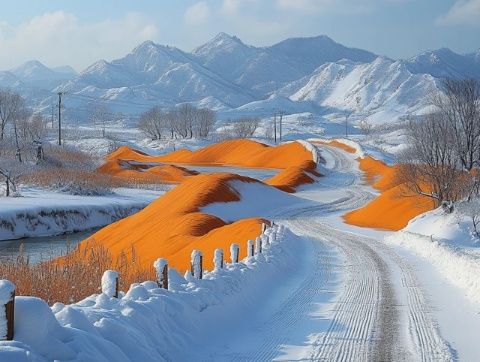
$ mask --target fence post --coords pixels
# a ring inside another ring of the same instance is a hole
[[[232,263],[238,263],[239,261],[239,248],[238,244],[234,243],[230,245],[230,258]]]
[[[168,263],[166,259],[160,258],[154,262],[154,266],[156,273],[157,285],[161,288],[169,290],[168,289],[169,284],[168,277]]]
[[[262,223],[262,227],[261,231],[262,229],[262,234],[266,231],[267,227],[268,226],[264,223]]]
[[[223,249],[218,248],[218,249],[215,250],[214,255],[214,266],[215,270],[223,269],[224,263],[224,254]]]
[[[193,250],[191,256],[191,273],[194,278],[198,279],[202,279],[203,277],[203,256],[200,250]]]
[[[0,280],[0,297],[1,301],[4,306],[5,317],[5,330],[1,331],[0,340],[5,340],[9,341],[13,340],[14,334],[14,318],[15,296],[15,292],[16,286],[8,280]]]
[[[257,237],[255,242],[255,246],[256,252],[257,254],[262,253],[262,241],[261,237]]]
[[[248,240],[247,243],[247,258],[250,258],[254,256],[254,242],[252,240]]]
[[[106,270],[103,275],[101,280],[102,288],[102,293],[106,294],[109,297],[114,298],[118,298],[119,290],[119,273],[113,270]]]

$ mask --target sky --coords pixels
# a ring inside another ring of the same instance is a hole
[[[3,2],[0,14],[0,70],[10,69],[32,59],[39,60],[49,66],[72,65],[78,72],[99,59],[110,60],[124,56],[140,43],[149,40],[190,51],[222,32],[237,36],[246,43],[257,46],[270,45],[290,37],[325,35],[344,45],[361,48],[396,59],[408,58],[426,50],[448,47],[459,53],[471,52],[480,48],[480,0],[200,0],[16,0]]]

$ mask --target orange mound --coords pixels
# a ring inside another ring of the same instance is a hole
[[[199,212],[201,207],[214,202],[230,202],[239,200],[239,195],[230,186],[229,182],[235,180],[246,182],[259,182],[250,178],[229,174],[206,174],[189,178],[181,184],[152,203],[140,212],[101,229],[89,239],[101,243],[111,252],[114,259],[123,251],[128,255],[133,245],[139,258],[141,265],[145,267],[151,267],[153,261],[160,257],[166,258],[169,262],[170,266],[182,271],[189,268],[190,255],[193,249],[200,249],[204,254],[204,265],[208,270],[213,268],[213,252],[215,248],[224,248],[226,260],[230,246],[234,241],[240,245],[242,257],[246,255],[245,245],[248,239],[253,239],[261,233],[261,223],[266,221],[259,218],[241,220],[231,224],[227,224],[217,217]]]
[[[314,182],[312,176],[321,176],[315,171],[316,165],[312,159],[312,154],[299,143],[295,142],[288,143],[273,147],[258,142],[243,140],[233,140],[211,145],[196,151],[191,151],[184,149],[160,156],[151,156],[125,146],[121,147],[106,158],[107,162],[99,170],[110,174],[119,175],[123,177],[134,177],[138,174],[132,173],[132,161],[137,162],[136,168],[143,167],[137,163],[144,163],[146,170],[142,172],[149,177],[157,176],[168,182],[182,182],[188,175],[187,170],[177,166],[176,172],[163,166],[156,172],[152,172],[155,167],[149,168],[153,164],[163,163],[205,165],[226,165],[255,168],[269,168],[285,170],[266,182],[287,192],[294,192],[295,188],[303,184]],[[128,173],[125,169],[125,164],[130,165]],[[142,171],[135,168],[134,171]]]
[[[121,159],[122,158],[116,159],[111,155],[107,157],[107,162],[98,168],[97,171],[102,173],[106,173],[112,176],[129,179],[155,182],[178,183],[183,181],[186,177],[198,174],[197,172],[186,169],[182,167],[171,165],[159,165],[151,167],[146,164],[137,164]]]
[[[433,203],[429,198],[417,195],[411,196],[407,196],[403,185],[396,183],[394,177],[396,166],[388,166],[383,161],[376,160],[371,157],[366,157],[359,160],[360,169],[365,173],[366,181],[382,193],[379,196],[362,208],[355,210],[344,215],[344,220],[349,224],[364,227],[368,227],[391,230],[399,230],[405,227],[411,219],[420,214],[433,209]]]
[[[231,140],[211,145],[196,151],[180,150],[166,155],[149,157],[131,149],[130,153],[125,150],[121,152],[120,158],[148,162],[160,162],[206,165],[230,165],[234,166],[268,168],[282,169],[301,164],[312,159],[312,154],[300,144],[296,142],[288,143],[273,147],[255,141],[241,139],[243,140]]]
[[[329,140],[325,141],[314,141],[313,143],[330,145],[341,149],[347,152],[352,154],[356,153],[356,150],[352,147],[345,144],[337,140]]]
[[[298,186],[306,184],[311,184],[315,182],[312,176],[322,176],[316,170],[316,164],[312,161],[308,161],[299,166],[292,166],[282,171],[268,180],[267,179],[266,183],[279,189],[286,192],[293,193]]]

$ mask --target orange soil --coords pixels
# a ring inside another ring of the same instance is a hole
[[[312,161],[307,161],[302,164],[298,166],[292,166],[282,171],[273,177],[266,181],[266,183],[279,189],[286,192],[293,193],[295,192],[295,188],[301,185],[306,184],[310,184],[315,182],[313,176],[322,176],[316,170],[316,164]]]
[[[396,167],[386,165],[383,161],[376,160],[371,157],[366,157],[358,160],[360,168],[365,174],[366,181],[382,193],[379,196],[365,206],[361,208],[348,213],[344,217],[345,221],[349,224],[360,226],[391,230],[399,230],[406,226],[411,219],[420,214],[433,209],[434,205],[429,198],[421,196],[405,196],[403,185],[395,183],[394,176]]]
[[[238,180],[245,182],[259,182],[249,178],[228,174],[208,174],[190,177],[181,184],[152,203],[140,212],[101,229],[89,239],[99,242],[109,250],[115,259],[123,250],[127,255],[133,245],[142,266],[148,268],[152,266],[153,261],[160,257],[167,258],[170,266],[180,271],[184,271],[189,268],[190,255],[193,249],[202,250],[204,257],[204,267],[211,270],[213,266],[213,251],[217,248],[223,248],[225,253],[225,260],[229,258],[229,247],[234,241],[240,245],[240,256],[244,257],[246,253],[246,240],[255,238],[261,233],[261,223],[266,221],[259,218],[241,220],[231,224],[227,224],[217,217],[198,212],[202,206],[215,202],[230,202],[239,200],[238,194],[230,188],[229,181]]]

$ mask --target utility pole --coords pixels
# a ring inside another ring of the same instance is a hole
[[[348,140],[348,119],[349,115],[348,112],[345,116],[345,136]]]
[[[61,120],[61,116],[62,98],[63,92],[58,92],[58,98],[59,96],[58,103],[58,145],[61,146],[62,144]]]
[[[277,140],[277,125],[276,121],[277,115],[275,112],[274,119],[274,141],[276,144]]]
[[[55,108],[54,104],[52,104],[51,109],[51,127],[53,131],[54,128],[54,112]]]
[[[283,116],[283,112],[280,112],[279,127],[279,134],[280,138],[279,136],[280,141],[282,141],[282,128]]]

